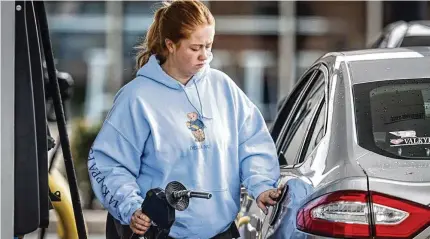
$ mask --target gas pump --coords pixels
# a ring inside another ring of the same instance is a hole
[[[2,214],[1,238],[23,237],[39,228],[46,229],[49,224],[49,210],[53,208],[53,204],[58,198],[56,185],[48,171],[48,151],[56,144],[60,145],[63,153],[70,193],[72,210],[70,212],[75,221],[66,223],[75,225],[77,235],[67,235],[71,238],[87,239],[87,235],[81,205],[69,140],[67,133],[63,102],[66,91],[61,92],[65,85],[70,83],[69,79],[58,79],[59,73],[55,68],[44,1],[23,1],[7,2],[1,1],[2,33],[13,33],[2,44],[1,107],[2,117],[2,134],[8,132],[6,136],[2,135],[1,159],[1,182],[10,182],[14,186],[2,187],[1,192],[1,206]],[[47,100],[51,100],[59,133],[60,142],[55,142],[50,135],[47,123]],[[12,227],[8,228],[9,223],[6,217],[12,218]],[[5,180],[4,176],[13,174],[13,177]],[[43,69],[43,62],[46,62],[46,70]],[[9,53],[10,57],[6,57],[5,53]],[[6,139],[14,141],[6,143]],[[46,72],[47,78],[43,77]]]

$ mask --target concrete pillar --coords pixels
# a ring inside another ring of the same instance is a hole
[[[244,68],[244,85],[243,89],[245,93],[250,99],[262,112],[264,116],[269,116],[270,108],[269,110],[270,105],[264,105],[263,99],[264,81],[265,73],[265,69],[274,65],[275,64],[275,60],[272,53],[267,51],[255,50],[246,50],[241,53],[240,65]]]
[[[296,80],[296,43],[295,45],[296,37],[296,9],[294,1],[279,1],[279,23],[278,58],[278,95],[277,99],[279,101],[291,92]]]
[[[122,85],[124,79],[123,78],[124,67],[123,60],[123,20],[123,1],[106,1],[106,24],[106,47],[108,50],[109,67],[106,69],[109,71],[107,75],[107,91],[112,94],[116,93]]]
[[[87,64],[88,66],[87,83],[86,91],[84,116],[89,125],[94,125],[100,123],[101,120],[103,120],[103,113],[111,106],[112,102],[112,98],[108,97],[110,95],[105,93],[105,90],[108,76],[107,72],[109,68],[109,62],[105,60],[109,57],[105,49],[94,49],[89,51],[86,57]]]
[[[374,42],[381,32],[383,28],[383,2],[381,1],[372,1],[368,0],[366,3],[366,45],[368,45]]]

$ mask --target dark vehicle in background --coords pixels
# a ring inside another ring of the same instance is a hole
[[[239,220],[243,224],[240,228],[242,238],[403,238],[426,239],[430,236],[430,59],[430,47],[414,48],[374,49],[326,54],[319,59],[304,73],[293,91],[283,104],[271,129],[272,136],[275,141],[281,169],[280,184],[288,185],[288,191],[277,206],[270,208],[268,216],[264,215],[250,196],[243,192],[242,205]]]
[[[369,48],[393,48],[402,47],[425,46],[430,46],[430,21],[412,21],[408,22],[402,21],[398,21],[390,24],[384,28],[381,34],[378,38]]]

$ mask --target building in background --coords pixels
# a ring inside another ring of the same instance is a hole
[[[428,19],[430,8],[426,2],[339,1],[205,1],[216,18],[216,37],[213,49],[214,59],[211,65],[226,72],[244,91],[260,109],[268,123],[275,118],[277,102],[289,93],[303,71],[320,56],[329,51],[363,49],[371,40],[376,38],[382,27],[393,21]],[[73,101],[73,113],[75,117],[85,117],[96,120],[111,106],[113,94],[123,85],[133,79],[135,73],[134,64],[134,48],[142,39],[152,19],[152,14],[161,2],[149,1],[47,1],[47,9],[53,47],[57,62],[57,68],[72,74],[75,80],[75,93]]]

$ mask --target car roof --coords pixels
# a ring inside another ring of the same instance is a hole
[[[388,32],[392,32],[400,28],[406,28],[406,33],[405,31],[406,36],[420,36],[424,35],[426,36],[430,35],[430,20],[424,20],[406,21],[400,20],[402,21],[397,21],[387,25],[384,29],[390,31]]]
[[[422,20],[424,21],[413,21],[408,23],[408,29],[407,29],[405,37],[412,36],[430,36],[430,21],[428,21]]]
[[[416,20],[414,21],[409,21],[408,24],[411,25],[421,25],[425,26],[430,27],[430,21],[428,20]]]
[[[328,56],[336,56],[336,62],[345,62],[347,67],[349,76],[352,84],[364,83],[385,80],[387,80],[421,78],[430,78],[430,47],[413,47],[409,48],[394,48],[372,49],[339,52],[325,55]]]

